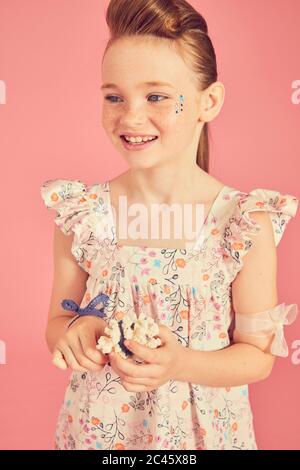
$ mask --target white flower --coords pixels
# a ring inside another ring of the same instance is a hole
[[[126,354],[122,349],[120,344],[121,336],[120,326],[122,327],[125,339],[133,340],[142,345],[144,345],[152,349],[156,348],[162,344],[160,339],[155,337],[159,334],[159,327],[152,317],[143,314],[138,317],[134,314],[126,315],[119,323],[115,320],[110,320],[109,325],[104,331],[107,336],[101,336],[98,341],[96,348],[100,350],[105,354],[112,352],[118,352],[123,358],[127,358]]]

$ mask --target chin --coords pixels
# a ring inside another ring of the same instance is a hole
[[[128,164],[131,169],[136,169],[134,170],[141,169],[148,169],[157,167],[158,165],[153,164],[149,163],[142,164],[138,164],[127,161]]]
[[[123,156],[130,168],[135,169],[144,169],[157,167],[160,165],[160,161],[159,161],[153,157],[153,158],[149,157],[147,158],[140,156],[136,156],[130,157],[129,158],[128,155],[124,156]]]

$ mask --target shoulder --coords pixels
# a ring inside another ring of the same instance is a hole
[[[70,206],[86,202],[87,200],[92,201],[96,200],[106,188],[106,182],[89,184],[77,179],[51,179],[43,182],[40,186],[40,190],[41,196],[47,208],[53,208],[57,209],[61,206],[65,205]]]
[[[273,229],[274,242],[276,247],[278,245],[281,239],[289,221],[296,215],[299,201],[295,196],[288,194],[284,194],[276,190],[258,188],[253,190],[248,193],[242,193],[237,205],[237,211],[245,220],[250,226],[253,222],[256,226],[256,232],[260,234],[260,238],[263,239],[268,235],[271,239],[270,233]]]
[[[254,238],[251,233],[251,248],[244,252],[240,270],[232,283],[233,293],[237,302],[237,291],[243,299],[248,299],[249,296],[253,298],[253,301],[256,305],[258,295],[261,294],[262,299],[274,296],[276,289],[277,261],[277,254],[275,242],[273,226],[268,213],[264,212],[254,212],[251,216],[253,221],[259,226],[259,231]]]
[[[227,184],[215,178],[210,175],[206,175],[205,177],[201,177],[197,186],[197,199],[208,203],[213,202],[222,190],[229,187]]]
[[[279,243],[281,239],[289,221],[295,216],[298,208],[298,200],[295,196],[271,189],[265,189],[259,188],[248,192],[244,192],[230,187],[227,196],[229,201],[227,208],[228,210],[224,212],[224,218],[222,228],[222,246],[228,259],[233,259],[233,269],[235,275],[242,267],[245,260],[245,256],[250,250],[253,251],[253,257],[265,249],[271,252]]]
[[[88,186],[80,180],[56,179],[50,179],[45,181],[41,184],[40,189],[41,196],[44,202],[47,207],[54,207],[59,206],[63,202],[67,200],[73,199],[86,193],[88,189]]]
[[[275,250],[276,248],[275,233],[273,224],[270,215],[267,211],[253,211],[251,214],[251,219],[255,224],[258,229],[254,237],[252,232],[248,234],[251,238],[253,246],[251,251],[253,252],[256,249],[258,251],[259,248],[265,248],[271,250]]]
[[[69,235],[77,223],[81,223],[82,217],[90,211],[90,204],[93,186],[89,186],[80,180],[56,179],[51,179],[43,182],[40,187],[40,193],[45,205],[49,209],[54,209],[57,213],[57,214],[54,220],[57,225],[65,235]]]
[[[70,236],[68,241],[64,240],[65,245],[71,247],[71,251],[80,266],[90,274],[93,274],[97,268],[94,262],[98,255],[101,256],[101,248],[103,240],[108,240],[109,244],[113,234],[110,218],[108,216],[107,206],[105,202],[105,182],[101,183],[96,183],[89,185],[80,180],[60,179],[54,179],[43,182],[40,189],[42,198],[47,208],[56,210],[54,222],[64,235]],[[55,228],[55,237],[62,241],[59,231]]]

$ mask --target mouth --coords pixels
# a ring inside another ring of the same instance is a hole
[[[124,135],[121,135],[120,138],[124,146],[127,150],[142,150],[147,148],[154,144],[158,139],[158,136],[153,136],[155,137],[153,140],[144,142],[130,142],[126,140]]]

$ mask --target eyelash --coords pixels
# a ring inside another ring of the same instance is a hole
[[[114,104],[118,103],[114,101],[110,101],[110,98],[119,98],[119,97],[112,95],[108,96],[106,96],[105,99],[111,103]],[[166,97],[161,95],[155,94],[151,94],[153,95],[149,95],[149,97],[151,96],[155,96],[160,97],[165,99],[169,99]],[[153,103],[157,103],[161,101],[164,101],[162,100],[158,100],[156,101],[152,101]]]

